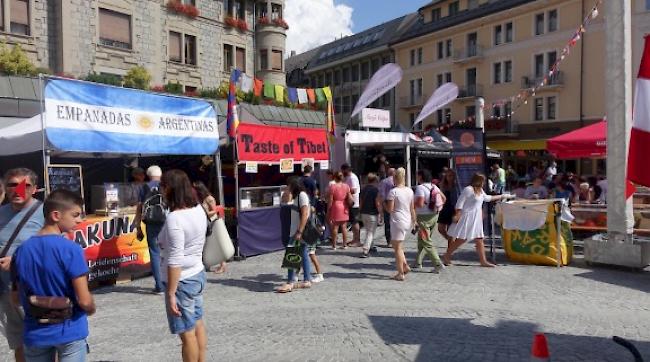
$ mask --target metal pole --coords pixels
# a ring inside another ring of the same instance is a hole
[[[221,206],[225,206],[223,187],[222,169],[222,165],[220,153],[220,149],[215,155],[215,159],[216,175],[218,184],[219,198],[219,202]]]
[[[562,262],[561,237],[562,239],[561,230],[561,217],[562,203],[559,201],[555,201],[554,204],[555,213],[556,233],[556,244],[557,252],[556,250],[557,266],[559,268],[561,268],[563,263]]]
[[[406,157],[405,155],[406,161],[406,174],[407,178],[406,181],[407,187],[411,187],[412,186],[411,173],[412,168],[411,167],[411,149],[410,145],[407,145],[406,148]]]
[[[43,74],[39,74],[40,100],[39,104],[41,109],[40,117],[42,130],[41,129],[42,139],[42,143],[43,169],[43,173],[45,190],[43,198],[44,200],[47,196],[49,187],[48,186],[47,167],[50,162],[50,156],[47,147],[46,135],[45,133],[46,127],[44,99],[44,87]]]

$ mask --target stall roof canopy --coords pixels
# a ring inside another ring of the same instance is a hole
[[[28,118],[40,113],[40,106],[39,102],[40,94],[39,79],[14,76],[0,76],[0,117],[13,117]]]
[[[240,103],[238,106],[240,110],[240,122],[252,123],[257,121],[267,125],[286,127],[315,128],[324,128],[326,117],[325,113],[321,111],[315,111],[272,106],[268,105],[254,105],[246,103]],[[218,100],[213,102],[221,114],[227,114],[227,100]]]
[[[403,146],[409,145],[420,149],[424,149],[448,151],[451,150],[452,145],[448,142],[428,142],[420,140],[419,137],[407,132],[379,132],[357,131],[346,131],[346,142],[353,146],[370,146],[379,145],[392,146],[390,145]]]
[[[599,122],[586,127],[581,128],[562,135],[549,139],[547,143],[548,151],[559,159],[570,159],[596,157],[602,157],[606,155],[607,151],[607,122],[603,120]]]

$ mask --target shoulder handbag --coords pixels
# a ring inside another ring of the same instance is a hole
[[[31,208],[27,212],[23,217],[12,234],[9,239],[0,253],[0,258],[5,257],[8,253],[11,246],[12,245],[22,229],[41,204],[41,201],[35,201]]]
[[[320,223],[320,220],[315,216],[313,212],[310,215],[302,235],[304,242],[310,246],[318,244],[321,240],[325,229]]]

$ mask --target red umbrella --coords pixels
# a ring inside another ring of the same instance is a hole
[[[547,149],[551,154],[560,159],[571,159],[597,157],[601,157],[606,156],[607,150],[607,122],[604,120],[596,123],[550,139],[547,142]]]

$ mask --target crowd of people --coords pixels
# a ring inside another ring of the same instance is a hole
[[[404,281],[409,271],[422,269],[426,258],[430,259],[433,273],[439,273],[452,264],[455,251],[467,241],[474,241],[481,267],[495,267],[485,257],[482,204],[510,198],[509,190],[518,197],[528,199],[564,198],[571,202],[597,202],[606,198],[607,186],[605,179],[590,178],[585,180],[570,173],[560,174],[553,162],[546,170],[533,172],[528,177],[530,183],[519,179],[510,166],[505,169],[495,164],[489,177],[475,173],[469,185],[460,185],[454,169],[444,169],[436,180],[426,168],[417,172],[417,186],[408,188],[406,171],[403,167],[395,168],[382,161],[382,168],[364,176],[364,184],[348,164],[327,172],[330,181],[321,194],[311,166],[305,166],[302,177],[290,177],[282,197],[282,242],[288,248],[299,249],[301,265],[287,269],[287,281],[275,290],[280,293],[309,288],[325,279],[322,265],[317,256],[318,245],[330,245],[332,249],[360,248],[359,258],[367,258],[378,252],[376,230],[384,226],[385,243],[381,246],[393,249],[396,269],[393,280]],[[7,195],[7,203],[0,207],[0,327],[18,361],[84,361],[87,352],[88,316],[96,312],[93,298],[88,288],[88,267],[80,246],[61,236],[82,221],[83,200],[73,193],[61,190],[50,193],[42,203],[36,199],[38,176],[29,169],[20,168],[8,171],[0,185],[0,204]],[[157,165],[133,174],[139,184],[136,225],[144,224],[151,261],[154,293],[164,295],[169,330],[181,338],[183,361],[205,361],[207,336],[203,318],[203,291],[207,282],[202,257],[209,220],[220,213],[219,205],[202,182],[192,183],[184,171],[172,170],[164,172]],[[414,260],[408,262],[403,246],[409,234],[417,236],[417,253]],[[319,220],[327,227],[319,241],[308,236],[313,220]],[[440,257],[433,241],[433,234],[437,231],[447,242],[447,252]],[[225,262],[212,271],[220,273],[226,270]],[[143,229],[137,226],[138,239],[144,239]],[[26,192],[16,192],[20,185]],[[487,182],[490,193],[484,191]],[[299,280],[300,269],[304,278]]]

